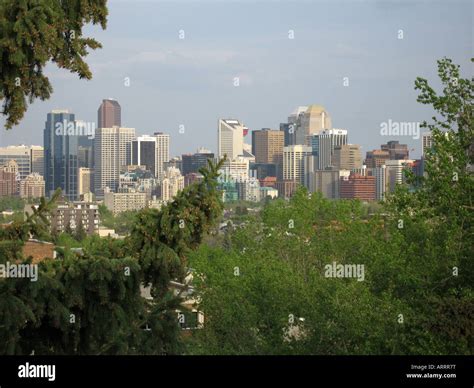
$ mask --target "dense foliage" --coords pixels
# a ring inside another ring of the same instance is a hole
[[[221,166],[210,164],[208,168],[203,170],[204,180],[179,192],[173,203],[159,211],[150,209],[142,211],[130,237],[124,240],[89,238],[84,241],[82,253],[78,254],[67,246],[59,250],[59,258],[40,262],[38,279],[35,283],[26,278],[0,278],[0,354],[76,354],[167,354],[179,352],[179,329],[177,323],[177,311],[181,301],[169,287],[169,280],[180,280],[185,272],[188,252],[199,244],[203,234],[210,228],[222,210],[220,196],[216,189],[217,170]],[[0,264],[13,263],[28,263],[32,260],[22,257],[22,247],[29,237],[47,238],[47,214],[60,192],[49,202],[43,200],[37,210],[24,222],[17,222],[0,230]],[[152,300],[142,297],[141,286],[151,287]]]
[[[474,84],[472,79],[460,79],[459,68],[447,58],[438,62],[443,91],[439,96],[422,77],[417,80],[415,86],[420,91],[419,102],[432,105],[437,113],[432,124],[424,123],[425,127],[433,132],[434,144],[425,161],[426,176],[420,180],[410,174],[407,186],[400,186],[380,211],[369,216],[361,203],[354,201],[330,201],[302,189],[288,203],[282,200],[270,202],[261,214],[226,236],[225,248],[203,247],[192,256],[191,264],[198,275],[195,280],[201,302],[200,307],[206,318],[204,328],[197,331],[188,344],[189,352],[199,354],[471,354],[474,350],[474,297],[473,203],[473,165],[474,129],[473,106]],[[341,264],[364,264],[364,279],[326,277],[325,266],[334,262]]]

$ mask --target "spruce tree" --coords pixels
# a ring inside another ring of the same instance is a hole
[[[66,1],[48,0],[1,0],[0,5],[0,98],[3,102],[2,114],[6,116],[6,128],[11,128],[19,123],[27,109],[27,102],[31,104],[36,97],[44,100],[49,98],[53,90],[48,78],[44,74],[44,67],[50,61],[54,62],[58,67],[77,73],[80,78],[92,79],[92,74],[84,59],[90,49],[96,49],[101,47],[100,43],[91,38],[84,37],[82,28],[89,23],[98,24],[105,29],[108,11],[106,5],[106,0],[70,0]]]

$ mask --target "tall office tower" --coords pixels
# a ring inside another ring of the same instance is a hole
[[[98,110],[98,128],[111,128],[115,126],[121,127],[121,109],[120,105],[116,100],[112,99],[104,99],[101,104]]]
[[[399,141],[390,141],[385,144],[381,145],[381,150],[384,151],[388,151],[390,160],[399,160],[408,159],[409,157],[409,153],[408,146],[405,144],[400,144]]]
[[[348,144],[337,146],[334,149],[333,160],[333,164],[335,168],[339,170],[344,169],[350,170],[353,169],[358,169],[362,168],[362,158],[360,150],[360,145]]]
[[[347,130],[341,129],[332,129],[330,130],[325,130],[316,135],[312,135],[317,137],[317,152],[316,156],[318,157],[318,169],[323,170],[327,168],[333,166],[333,156],[335,147],[340,146],[347,144],[348,137]],[[312,151],[313,153],[313,146],[311,146]]]
[[[64,196],[69,200],[76,200],[78,195],[77,188],[78,156],[78,145],[79,137],[74,134],[69,134],[68,130],[71,126],[75,126],[75,115],[66,110],[54,110],[50,113],[48,113],[44,131],[44,174],[46,195],[51,196],[57,188],[61,188]]]
[[[78,185],[79,195],[87,194],[88,193],[92,192],[92,186],[93,182],[92,180],[93,170],[89,168],[81,167],[80,169],[79,167],[78,178]]]
[[[305,135],[318,134],[324,130],[328,130],[332,129],[331,119],[325,108],[319,105],[310,105],[301,117],[301,126],[305,134]]]
[[[281,164],[282,162],[284,142],[284,132],[263,128],[265,129],[252,131],[252,153],[255,157],[255,163],[272,164]]]
[[[36,173],[44,177],[44,147],[40,146],[34,146],[34,145],[30,147],[31,174],[32,173]]]
[[[368,168],[372,168],[379,167],[385,164],[388,159],[389,161],[390,157],[389,151],[378,150],[374,150],[372,151],[367,151],[366,156],[365,162],[364,163],[367,167]]]
[[[387,160],[385,164],[386,164],[388,180],[388,185],[390,192],[394,191],[397,184],[402,184],[405,180],[403,170],[412,168],[413,160]]]
[[[280,129],[284,134],[284,146],[295,145],[296,143],[296,131],[301,121],[301,117],[308,108],[307,106],[298,106],[288,117],[288,123],[280,123]]]
[[[230,119],[219,119],[218,124],[218,157],[221,158],[225,155],[227,155],[227,159],[232,160],[243,154],[243,133],[244,127],[238,120]]]
[[[300,184],[304,184],[305,173],[304,168],[304,160],[305,156],[311,155],[312,151],[311,147],[302,145],[295,145],[291,146],[283,147],[283,180],[290,180],[296,182]]]
[[[340,175],[340,171],[336,170],[329,170],[318,170],[308,174],[308,190],[313,193],[314,192],[321,192],[324,198],[333,199],[338,199],[339,197]]]
[[[318,170],[318,161],[316,156],[312,154],[304,156],[303,162],[304,166],[304,186],[309,189],[310,185],[310,178],[313,173]]]
[[[39,198],[45,196],[45,182],[42,176],[37,173],[32,173],[23,180],[20,181],[20,198]]]
[[[165,172],[166,168],[165,164],[170,160],[170,135],[160,132],[155,132],[153,136],[156,140],[156,176],[157,178],[161,178]]]
[[[433,144],[433,140],[432,133],[430,131],[422,133],[422,157],[424,157],[426,153],[427,150],[431,148]]]
[[[29,147],[22,145],[18,146],[9,146],[0,148],[0,168],[5,165],[11,160],[15,161],[18,167],[19,179],[25,179],[31,172],[31,158],[30,151]]]
[[[214,155],[211,151],[204,148],[199,148],[195,154],[182,154],[182,172],[184,176],[191,173],[198,173],[200,168],[207,166],[209,160],[214,161]]]
[[[384,201],[386,197],[386,193],[389,185],[388,168],[384,165],[370,169],[369,170],[369,175],[375,176],[376,192],[376,199],[379,201]]]
[[[94,159],[95,163],[94,174],[94,184],[95,194],[99,196],[103,196],[104,190],[107,186],[112,191],[116,191],[118,186],[120,173],[121,170],[131,163],[131,146],[132,142],[135,138],[135,128],[130,128],[113,127],[111,128],[98,128],[96,134],[94,141]]]
[[[157,154],[156,145],[157,141],[156,137],[150,136],[139,136],[134,140],[132,142],[132,147],[131,152],[132,156],[131,165],[136,165],[145,166],[146,170],[149,170],[155,177],[157,176],[156,169],[156,160]]]
[[[376,178],[373,176],[361,176],[357,174],[352,174],[348,177],[341,178],[340,183],[340,199],[359,199],[365,201],[371,201],[376,199],[376,188],[375,182]]]

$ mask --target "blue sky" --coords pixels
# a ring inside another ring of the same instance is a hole
[[[17,144],[42,144],[42,132],[47,113],[53,109],[70,109],[80,119],[96,122],[98,106],[103,98],[115,97],[122,105],[122,125],[136,128],[140,135],[160,130],[171,134],[171,150],[173,155],[195,151],[200,145],[216,150],[217,119],[221,117],[236,118],[252,129],[268,127],[277,129],[297,105],[323,104],[331,116],[334,127],[348,129],[350,143],[361,144],[363,152],[375,148],[392,138],[380,136],[380,124],[389,120],[400,122],[422,121],[432,116],[430,109],[417,103],[414,81],[417,76],[423,76],[437,85],[436,60],[446,55],[461,65],[464,77],[471,77],[474,70],[468,58],[473,57],[473,6],[471,1],[241,1],[168,1],[111,0],[109,4],[109,22],[105,32],[97,27],[87,27],[84,32],[103,43],[103,48],[90,53],[87,60],[95,77],[90,81],[80,80],[74,75],[50,65],[46,70],[55,90],[49,101],[36,101],[30,108],[21,124],[10,131],[0,130],[0,145]],[[416,148],[415,156],[419,156],[420,141],[407,137],[393,138]],[[234,77],[240,77],[240,86],[234,87]],[[294,39],[288,39],[288,30],[294,30]],[[124,85],[124,77],[130,77],[130,87]],[[349,86],[343,86],[343,77],[349,77]],[[179,125],[185,125],[184,135],[179,133]],[[179,39],[179,30],[184,30],[185,39]],[[403,30],[403,39],[398,39],[398,30]]]

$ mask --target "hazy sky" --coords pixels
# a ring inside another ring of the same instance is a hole
[[[11,131],[0,130],[0,145],[17,144],[43,144],[42,133],[47,113],[53,109],[70,109],[78,119],[96,122],[98,106],[103,98],[115,97],[122,106],[122,125],[136,128],[139,135],[159,130],[171,134],[171,150],[173,155],[195,151],[200,145],[216,150],[217,118],[237,118],[251,129],[277,128],[298,105],[321,104],[331,115],[334,128],[348,129],[350,143],[361,144],[364,153],[391,139],[399,140],[417,149],[413,156],[419,156],[420,141],[407,137],[380,137],[380,124],[390,119],[397,122],[413,122],[431,118],[432,113],[428,108],[417,103],[414,81],[417,76],[423,76],[437,85],[436,60],[446,55],[461,65],[464,77],[471,77],[474,70],[468,58],[473,57],[473,8],[472,1],[278,1],[160,1],[110,0],[108,28],[104,31],[97,27],[87,27],[84,32],[102,42],[103,48],[91,53],[87,58],[94,76],[91,81],[79,80],[77,76],[51,65],[46,69],[54,88],[53,98],[44,102],[37,100],[29,109],[22,123]],[[234,86],[234,77],[240,77],[240,86]],[[185,125],[185,134],[179,134],[179,125]],[[349,78],[349,86],[343,86],[344,76]],[[289,30],[294,30],[294,39],[289,39]],[[130,86],[125,86],[125,77],[130,78]],[[184,31],[184,39],[179,39],[180,30]],[[399,30],[403,30],[403,39],[399,39]]]

